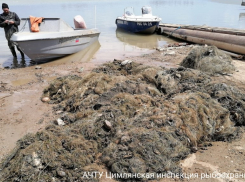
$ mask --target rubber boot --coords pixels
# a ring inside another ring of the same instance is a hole
[[[25,67],[26,65],[25,60],[26,59],[22,58],[21,63],[21,67]]]
[[[20,53],[22,58],[24,59],[25,58],[24,54],[17,45],[17,48]]]
[[[18,61],[16,57],[14,57],[13,60],[13,64],[12,68],[17,68],[18,66]]]
[[[14,47],[12,48],[10,48],[12,54],[14,58],[17,58],[16,52]]]

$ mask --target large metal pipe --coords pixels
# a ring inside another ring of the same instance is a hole
[[[241,54],[245,54],[245,36],[241,36],[237,35],[227,34],[212,32],[210,32],[195,30],[177,28],[163,27],[159,27],[161,28],[161,32],[186,41],[193,42],[198,44],[202,44],[213,45],[221,49],[227,50],[233,52]]]

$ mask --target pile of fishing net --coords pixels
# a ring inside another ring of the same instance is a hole
[[[58,78],[44,90],[43,97],[50,97],[50,104],[55,104],[54,111],[61,111],[60,117],[66,125],[62,126],[54,124],[46,127],[46,129],[35,134],[30,134],[21,139],[12,153],[2,161],[0,179],[6,181],[99,181],[99,178],[83,179],[82,174],[89,171],[100,171],[100,166],[106,166],[110,172],[117,174],[149,173],[156,174],[150,177],[143,177],[137,180],[145,180],[154,179],[157,174],[166,172],[179,173],[183,172],[178,162],[187,157],[190,153],[195,152],[206,142],[215,141],[230,141],[240,136],[240,129],[235,125],[244,125],[245,104],[244,99],[244,94],[236,88],[222,83],[215,83],[210,76],[200,71],[182,67],[174,69],[166,69],[158,67],[145,66],[134,62],[114,60],[95,69],[85,77],[69,76]],[[122,180],[129,181],[136,180],[125,176]]]
[[[195,46],[190,52],[186,58],[182,61],[180,65],[187,68],[197,69],[202,71],[205,72],[213,74],[230,74],[234,73],[235,69],[234,65],[232,64],[232,60],[230,56],[225,53],[214,46],[205,46],[207,47],[201,46]]]

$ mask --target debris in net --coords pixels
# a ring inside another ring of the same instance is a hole
[[[122,61],[121,64],[122,65],[124,66],[125,65],[132,63],[132,61],[130,60],[124,60],[126,61]]]
[[[59,125],[60,126],[64,126],[65,124],[65,123],[62,119],[58,118],[55,122],[55,124]]]
[[[48,97],[44,97],[40,100],[42,100],[42,102],[49,102],[50,100],[50,98]]]

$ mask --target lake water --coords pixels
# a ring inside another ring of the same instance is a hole
[[[204,25],[232,28],[245,29],[245,7],[241,6],[241,0],[102,0],[98,1],[84,0],[72,0],[68,1],[62,0],[43,0],[38,2],[33,0],[7,0],[10,10],[16,12],[19,16],[21,18],[29,17],[30,15],[40,17],[60,17],[73,27],[73,17],[76,15],[81,15],[89,28],[96,27],[102,32],[99,38],[99,47],[97,43],[93,49],[95,51],[88,51],[90,55],[84,56],[84,52],[77,54],[81,54],[81,56],[76,56],[77,61],[87,61],[94,57],[91,61],[98,62],[110,61],[115,58],[119,58],[127,56],[143,54],[155,47],[167,44],[174,41],[161,35],[140,35],[132,34],[117,30],[115,23],[116,17],[122,15],[125,7],[133,7],[135,15],[140,15],[141,7],[145,5],[151,6],[153,11],[153,15],[161,17],[163,23],[200,25]],[[13,63],[12,56],[6,42],[3,29],[1,27],[0,32],[0,46],[1,52],[0,63],[2,67],[11,66]],[[26,65],[28,65],[30,60],[26,57]],[[20,59],[19,62],[14,64],[21,64]]]

